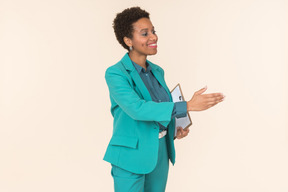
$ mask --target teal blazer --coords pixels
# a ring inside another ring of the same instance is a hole
[[[174,137],[175,127],[175,119],[171,120],[171,116],[174,105],[170,92],[164,80],[164,72],[162,68],[148,61],[147,61],[151,67],[152,72],[161,85],[165,88],[170,98],[170,102],[160,102],[162,103],[153,102],[147,89],[136,69],[133,65],[128,53],[117,63],[106,70],[105,77],[110,92],[111,108],[111,112],[114,118],[113,127],[113,134],[106,151],[104,159],[114,165],[134,173],[141,174],[145,174],[149,173],[155,168],[158,157],[159,127],[158,123],[168,127],[168,135],[166,135],[169,158],[174,166],[175,161]]]

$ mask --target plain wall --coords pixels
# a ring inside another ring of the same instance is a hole
[[[288,192],[288,165],[288,118],[288,56],[288,1],[284,0],[157,0],[51,0],[47,1],[27,0],[0,0],[0,192],[78,192],[113,191],[113,182],[110,172],[111,165],[102,159],[112,133],[112,117],[110,113],[109,93],[104,78],[106,68],[118,62],[126,52],[117,42],[112,27],[112,22],[116,14],[126,8],[138,5],[149,12],[159,38],[158,45],[158,54],[147,59],[164,68],[166,81],[170,89],[180,82],[186,100],[190,99],[194,92],[207,85],[207,92],[223,92],[226,96],[226,101],[204,112],[190,112],[193,123],[189,136],[181,140],[176,140],[176,165],[171,167],[166,192],[197,192]]]

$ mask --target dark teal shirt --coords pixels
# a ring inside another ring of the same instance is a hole
[[[149,92],[151,97],[152,101],[157,102],[170,102],[169,96],[165,89],[162,86],[158,81],[153,74],[151,70],[151,66],[146,62],[146,72],[144,68],[132,61],[133,64],[140,76],[142,80]],[[178,102],[174,103],[174,107],[172,113],[171,119],[177,117],[177,118],[186,117],[187,113],[187,104],[184,100],[184,102]],[[160,132],[166,129],[168,129],[159,123],[160,128]]]

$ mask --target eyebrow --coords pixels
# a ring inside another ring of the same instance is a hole
[[[150,29],[146,28],[143,28],[145,29],[141,29],[140,32],[144,31],[148,31]],[[152,30],[154,30],[154,26],[153,25]]]

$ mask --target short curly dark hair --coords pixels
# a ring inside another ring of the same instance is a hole
[[[133,23],[137,22],[138,20],[142,18],[146,18],[150,19],[149,17],[149,13],[139,7],[132,7],[124,10],[120,13],[117,14],[115,20],[114,18],[113,24],[114,32],[118,41],[123,47],[129,51],[129,47],[125,44],[124,39],[124,37],[133,38],[132,31],[133,33]]]

